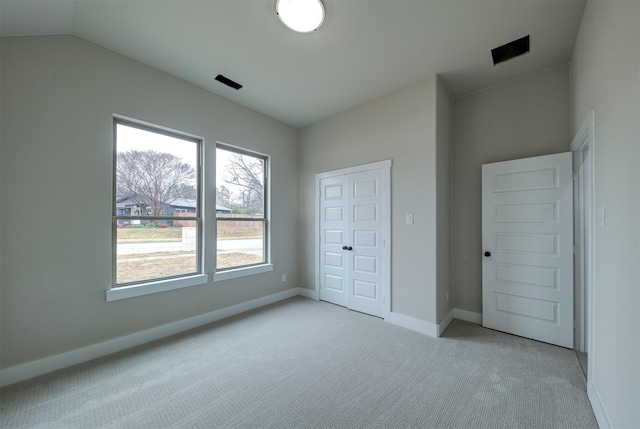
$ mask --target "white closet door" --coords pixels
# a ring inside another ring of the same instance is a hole
[[[347,306],[346,275],[347,277],[347,250],[342,249],[348,241],[347,228],[347,176],[342,175],[321,179],[320,184],[320,294],[320,299],[342,306]]]
[[[348,175],[349,187],[349,199],[348,204],[349,210],[348,229],[349,233],[348,254],[349,279],[348,298],[348,307],[354,310],[380,317],[383,317],[383,286],[384,282],[383,269],[384,250],[382,241],[384,221],[383,199],[384,176],[382,170],[371,170]]]
[[[389,253],[385,243],[387,231],[388,214],[387,205],[389,190],[386,185],[389,171],[381,168],[373,168],[344,173],[322,173],[319,179],[319,270],[318,274],[320,299],[357,311],[384,318],[386,288],[388,279],[387,272]]]

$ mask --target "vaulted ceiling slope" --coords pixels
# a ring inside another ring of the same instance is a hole
[[[111,49],[296,127],[302,127],[379,96],[439,73],[454,97],[460,97],[498,84],[569,62],[585,4],[583,0],[324,0],[326,18],[321,28],[315,33],[300,34],[283,27],[275,13],[275,0],[0,0],[0,33],[4,36],[52,34],[73,34]],[[492,62],[491,49],[527,35],[531,37],[531,52],[495,67]],[[245,86],[237,92],[214,79],[219,73]]]

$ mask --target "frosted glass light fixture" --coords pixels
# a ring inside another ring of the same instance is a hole
[[[321,0],[276,0],[276,13],[283,24],[294,31],[304,33],[315,31],[320,27],[324,19],[324,8]]]

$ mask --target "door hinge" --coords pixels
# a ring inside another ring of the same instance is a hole
[[[579,249],[578,245],[574,245],[573,248],[573,254],[576,255],[579,253]]]

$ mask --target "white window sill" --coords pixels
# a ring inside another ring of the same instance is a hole
[[[162,292],[176,289],[199,285],[206,284],[209,276],[205,274],[200,274],[191,276],[172,279],[161,280],[153,282],[135,285],[126,286],[109,289],[106,293],[106,301],[115,301],[140,296]]]
[[[239,268],[216,272],[214,275],[214,282],[247,276],[253,275],[261,273],[273,271],[273,264],[264,264],[255,266]]]

